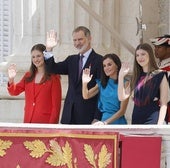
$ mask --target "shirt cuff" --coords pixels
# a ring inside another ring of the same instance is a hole
[[[43,51],[44,56],[45,60],[46,60],[54,56],[52,52],[47,51]]]

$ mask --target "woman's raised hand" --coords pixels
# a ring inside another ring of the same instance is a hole
[[[122,63],[121,70],[120,68],[119,75],[124,76],[126,76],[128,73],[130,69],[129,64],[130,63],[124,62],[126,63]]]
[[[91,80],[93,75],[90,75],[90,68],[85,68],[83,71],[82,77],[82,81],[83,83],[87,83]]]
[[[16,64],[11,64],[8,69],[8,76],[9,80],[13,80],[15,77],[17,73],[16,66]]]

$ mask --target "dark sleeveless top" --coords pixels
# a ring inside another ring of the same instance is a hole
[[[136,86],[134,90],[134,107],[132,117],[132,124],[157,124],[157,123],[159,116],[159,112],[160,108],[159,104],[160,94],[160,85],[162,80],[165,75],[167,76],[167,72],[159,70],[157,70],[148,75],[145,73],[143,71],[137,81]]]

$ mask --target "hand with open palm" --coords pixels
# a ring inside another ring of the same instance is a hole
[[[53,49],[57,44],[57,33],[53,30],[49,30],[51,31],[47,32],[46,41],[46,50],[48,51],[52,51]]]
[[[93,75],[90,75],[90,68],[85,68],[83,71],[82,77],[82,81],[83,83],[87,83],[91,81],[89,80],[91,80]]]
[[[130,70],[129,63],[122,63],[121,70],[120,68],[119,75],[124,77],[125,76],[129,73]]]
[[[11,64],[8,69],[8,73],[9,83],[12,83],[13,82],[15,77],[17,73],[16,66],[16,64]]]

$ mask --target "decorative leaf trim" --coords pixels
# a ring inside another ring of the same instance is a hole
[[[58,167],[65,166],[69,168],[77,168],[77,158],[73,158],[73,154],[72,149],[69,144],[67,140],[64,146],[60,146],[58,142],[54,140],[51,140],[49,144],[51,148],[47,149],[46,145],[42,141],[38,140],[33,140],[35,141],[26,141],[25,140],[24,145],[30,152],[30,156],[37,159],[41,157],[46,153],[48,153],[50,154],[45,161],[47,163],[52,166]],[[93,149],[90,145],[86,144],[84,144],[84,151],[85,157],[89,163],[93,168],[106,168],[111,162],[111,156],[112,154],[108,152],[108,150],[105,144],[103,145],[102,146],[100,151],[99,154],[95,154],[94,150]]]
[[[31,151],[30,155],[34,158],[38,158],[42,157],[47,150],[45,145],[42,141],[38,140],[35,140],[31,142],[27,141],[24,142],[24,146],[27,147],[25,148]]]
[[[108,153],[108,151],[106,147],[106,145],[103,145],[100,152],[99,153],[99,157],[98,164],[99,168],[106,168],[108,164],[109,165],[111,162],[111,153]]]
[[[8,140],[9,141],[4,141],[0,139],[0,155],[2,158],[5,154],[6,156],[6,151],[4,151],[11,147],[12,143],[12,142]]]
[[[102,145],[101,150],[99,153],[99,155],[95,154],[91,146],[86,144],[84,144],[84,150],[85,156],[89,163],[95,168],[106,168],[111,162],[111,155],[113,154],[109,153],[108,152],[108,151],[106,147],[106,145]],[[98,165],[97,167],[96,163],[98,157]]]
[[[84,150],[85,156],[89,163],[95,168],[97,168],[96,163],[95,162],[96,158],[94,154],[94,152],[91,146],[86,144],[84,144]]]
[[[69,168],[73,168],[72,161],[73,163],[72,154],[72,150],[68,142],[66,141],[65,145],[62,148],[56,141],[52,140],[50,142],[50,149],[47,149],[45,145],[42,141],[38,140],[35,140],[31,142],[30,141],[26,141],[25,140],[24,145],[30,152],[30,156],[34,158],[38,158],[42,157],[45,153],[50,153],[49,158],[48,156],[45,162],[53,166],[57,166],[56,167],[60,166],[64,166],[64,165],[68,167]],[[77,160],[75,157],[73,165],[74,163],[75,166],[77,163]]]

